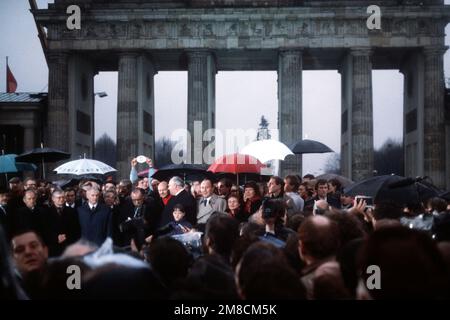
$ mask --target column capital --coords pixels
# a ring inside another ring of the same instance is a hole
[[[440,56],[444,55],[447,50],[450,47],[448,46],[425,46],[427,47],[423,47],[423,52],[426,57],[436,56]]]
[[[373,52],[373,49],[370,47],[352,47],[351,49],[350,47],[349,53],[353,56],[371,56]]]
[[[198,50],[186,50],[185,53],[187,57],[188,63],[188,64],[192,62],[201,63],[201,59],[206,59],[210,57],[212,58],[214,70],[214,74],[217,74],[218,70],[217,61],[216,55],[211,51],[206,49],[204,50],[200,49]]]
[[[67,61],[67,60],[69,56],[69,52],[67,51],[52,51],[48,53],[47,54],[48,61],[51,63],[54,63],[63,61]]]
[[[118,55],[119,55],[119,58],[137,58],[139,56],[139,52],[135,51],[120,51]]]
[[[214,53],[212,51],[205,49],[199,49],[197,50],[185,50],[185,52],[189,59],[190,58],[204,58],[210,56],[214,57]]]
[[[280,49],[279,52],[280,55],[287,56],[293,55],[294,56],[302,55],[304,50],[303,48],[291,48],[287,49],[288,48],[284,49]]]

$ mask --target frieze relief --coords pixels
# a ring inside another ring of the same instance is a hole
[[[290,38],[299,36],[304,37],[358,35],[375,34],[367,30],[366,21],[336,19],[298,19],[287,21],[254,21],[250,20],[217,22],[218,21],[184,21],[154,22],[138,21],[111,23],[101,22],[96,24],[85,23],[80,30],[69,30],[61,25],[50,25],[48,33],[49,40],[69,39],[113,39],[117,38],[124,39],[157,39],[200,38],[204,39],[215,38],[240,37],[260,38],[283,37]],[[376,30],[376,33],[388,36],[399,36],[414,37],[418,35],[424,35],[437,36],[431,31],[439,30],[439,26],[435,26],[436,22],[431,23],[427,20],[386,19],[382,21],[381,30]]]

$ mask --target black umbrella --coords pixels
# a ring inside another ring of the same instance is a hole
[[[450,191],[442,193],[440,195],[441,198],[449,202],[450,202]]]
[[[322,174],[316,177],[316,179],[323,179],[328,181],[332,179],[334,179],[338,180],[341,184],[341,186],[345,188],[345,187],[349,186],[354,183],[354,182],[346,177],[337,174],[329,173],[324,173],[326,174]]]
[[[167,180],[174,176],[178,176],[183,177],[184,181],[189,180],[201,180],[207,177],[209,178],[213,177],[213,174],[207,171],[208,165],[194,164],[170,164],[172,165],[167,165],[160,168],[152,175],[152,178],[162,181],[163,180]]]
[[[324,153],[333,152],[333,150],[329,148],[329,147],[322,143],[317,141],[305,139],[306,140],[301,140],[291,145],[290,149],[291,149],[294,154],[319,153]]]
[[[45,180],[45,173],[44,162],[54,162],[71,158],[71,154],[56,149],[44,147],[41,143],[41,148],[36,148],[21,154],[17,156],[16,161],[25,162],[29,162],[38,164],[42,164],[42,176]]]
[[[369,178],[354,184],[344,189],[344,194],[351,196],[363,195],[373,197],[375,202],[386,201],[392,201],[402,206],[418,204],[433,194],[432,188],[427,185],[427,184],[416,181],[414,179],[393,175],[383,175]]]

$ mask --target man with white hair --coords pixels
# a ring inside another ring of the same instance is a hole
[[[99,202],[100,191],[96,188],[91,188],[87,190],[86,195],[88,202],[77,208],[79,221],[81,229],[81,237],[98,245],[101,245],[107,237],[112,237],[112,218],[111,209],[106,205]]]
[[[197,224],[196,223],[196,202],[192,195],[187,192],[184,187],[184,181],[179,177],[175,176],[169,180],[168,187],[171,197],[167,204],[164,208],[159,225],[161,228],[173,220],[173,209],[176,204],[182,204],[186,211],[186,220],[193,225]]]

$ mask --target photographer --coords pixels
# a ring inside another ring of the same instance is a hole
[[[123,208],[121,213],[123,222],[118,226],[123,236],[121,245],[125,246],[131,244],[132,239],[138,250],[140,250],[145,241],[146,238],[154,232],[158,220],[159,214],[158,216],[159,211],[157,205],[153,202],[145,202],[145,197],[144,190],[135,187],[131,193],[131,198],[132,206],[128,206],[127,208]]]

